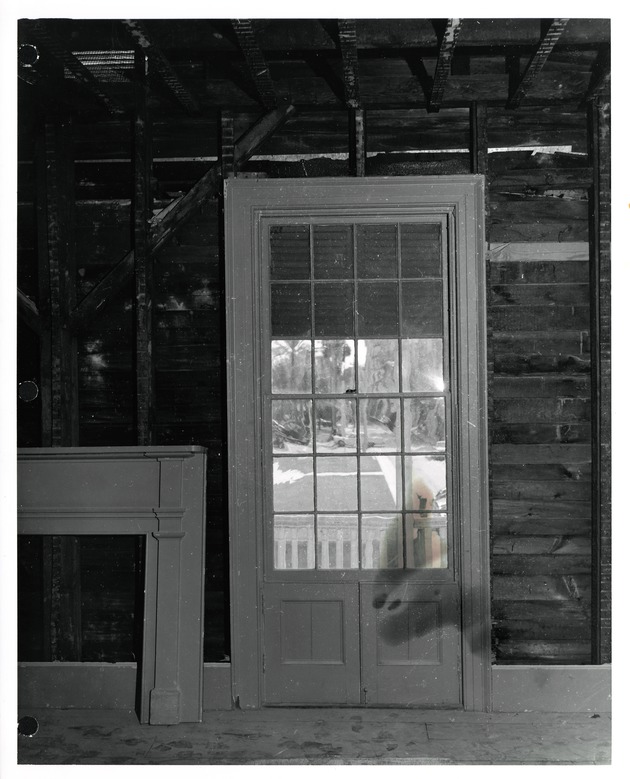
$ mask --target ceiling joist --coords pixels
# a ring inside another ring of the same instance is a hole
[[[272,80],[267,62],[257,40],[253,25],[252,20],[243,19],[239,20],[232,20],[232,25],[242,52],[246,61],[251,78],[255,85],[261,101],[265,108],[272,109],[278,105],[278,98],[274,84]]]
[[[343,65],[343,73],[346,105],[350,108],[361,108],[359,77],[358,58],[356,24],[355,20],[341,19],[338,22],[338,33]]]
[[[156,45],[146,27],[143,23],[137,20],[122,20],[122,23],[129,33],[136,44],[141,47],[148,57],[150,63],[173,99],[177,102],[191,115],[199,115],[199,105],[189,90],[185,88],[170,62],[160,48]]]
[[[506,108],[511,109],[517,108],[525,97],[542,69],[552,51],[565,29],[569,19],[553,19],[547,31],[540,41],[534,54],[528,64],[518,86],[506,104]]]
[[[101,84],[88,68],[67,48],[63,44],[42,20],[29,20],[24,22],[24,30],[35,39],[35,40],[48,55],[60,65],[64,67],[83,87],[87,88],[108,111],[111,115],[121,115],[126,112],[123,106],[103,90]]]
[[[430,97],[428,107],[429,111],[438,111],[442,101],[447,80],[450,74],[453,55],[462,24],[463,19],[448,19],[445,31],[440,44],[437,63]]]

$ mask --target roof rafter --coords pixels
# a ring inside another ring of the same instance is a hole
[[[359,78],[358,57],[356,25],[355,20],[347,19],[338,19],[338,33],[343,65],[343,71],[346,105],[351,108],[360,108],[361,104]]]
[[[505,108],[512,109],[517,108],[525,97],[543,67],[556,44],[564,31],[569,19],[553,19],[548,29],[541,39],[535,52],[529,62],[519,84],[507,103]]]
[[[278,104],[278,98],[274,84],[272,80],[267,62],[257,40],[252,20],[246,19],[234,19],[231,23],[246,61],[250,75],[255,85],[263,105],[268,109],[274,109]]]
[[[447,19],[446,28],[441,40],[433,83],[428,105],[428,110],[433,111],[438,111],[443,98],[446,83],[450,74],[452,58],[458,37],[460,33],[463,19]]]
[[[145,51],[161,80],[171,95],[189,114],[194,115],[200,112],[199,106],[195,98],[183,84],[169,61],[160,48],[152,39],[145,25],[137,20],[124,19],[122,23],[136,43]]]
[[[109,112],[114,115],[121,115],[127,112],[118,101],[111,97],[102,89],[99,81],[85,65],[60,41],[56,35],[49,30],[44,20],[29,20],[24,22],[25,29],[48,54],[51,58],[67,69],[82,86],[88,89]]]

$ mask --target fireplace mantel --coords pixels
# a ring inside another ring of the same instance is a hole
[[[143,535],[145,539],[145,591],[142,658],[138,666],[140,689],[140,722],[154,724],[172,724],[201,721],[203,700],[203,647],[206,449],[198,446],[153,447],[39,448],[18,450],[18,533],[34,535]]]

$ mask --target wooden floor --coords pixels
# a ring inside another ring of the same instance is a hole
[[[441,711],[338,709],[268,709],[254,712],[235,711],[205,712],[203,723],[168,726],[140,725],[133,711],[33,710],[19,712],[37,718],[40,730],[32,737],[18,736],[18,764],[145,765],[279,765],[452,764],[456,765],[497,764],[609,765],[611,758],[611,716],[607,714],[545,714],[530,712],[514,714],[491,714]]]

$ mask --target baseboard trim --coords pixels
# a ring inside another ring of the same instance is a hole
[[[502,666],[492,666],[492,712],[514,712],[533,711],[566,713],[577,712],[611,712],[611,665],[563,665],[553,666],[527,665]]]
[[[578,665],[563,666],[492,666],[492,711],[499,712],[539,711],[544,712],[611,712],[611,665],[592,666]],[[18,700],[20,709],[39,708],[115,709],[131,710],[135,709],[136,687],[136,663],[32,663],[18,664]],[[203,695],[203,711],[228,710],[233,707],[231,688],[231,663],[205,663],[203,669],[204,686]]]
[[[137,670],[136,663],[42,662],[18,663],[18,704],[21,709],[56,708],[134,710],[136,703],[136,688]],[[229,663],[205,663],[203,669],[204,686],[203,695],[203,710],[223,710],[232,708],[231,685],[231,667]]]

